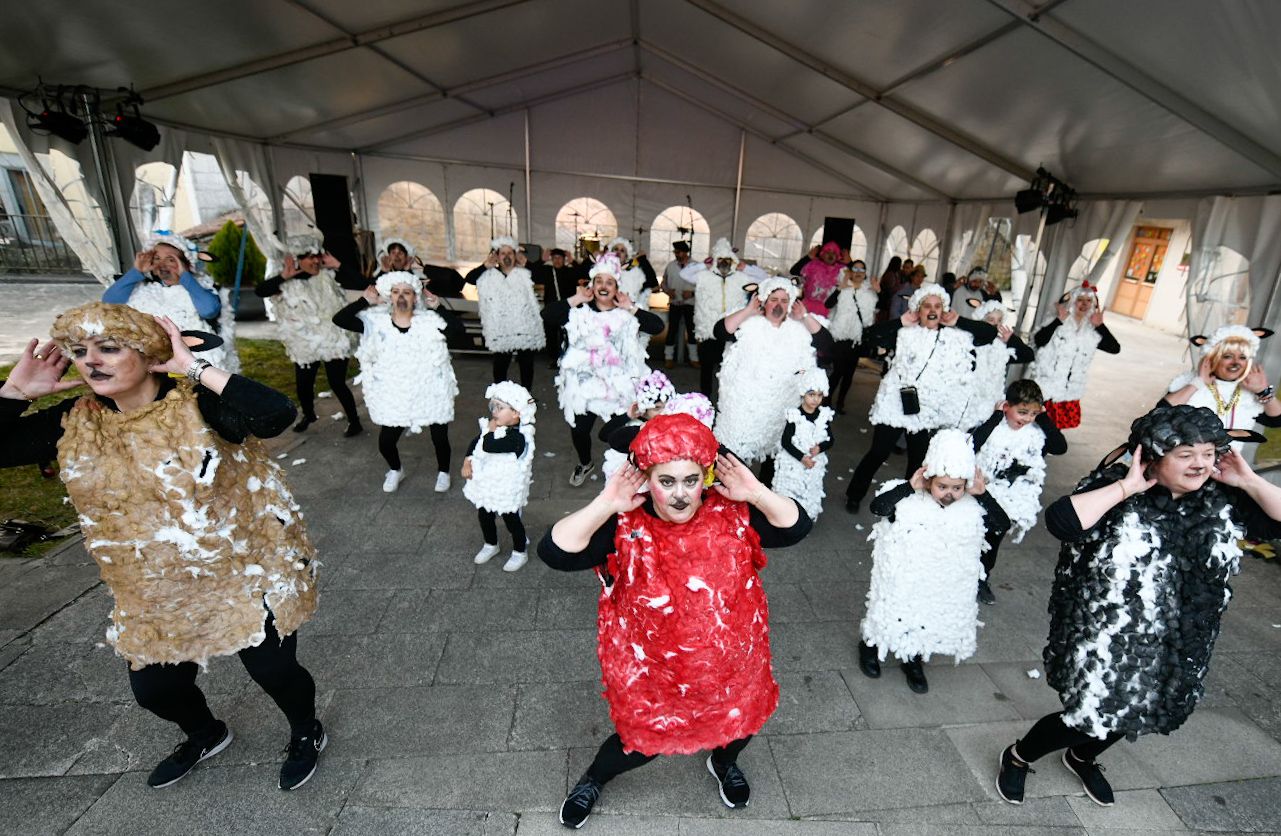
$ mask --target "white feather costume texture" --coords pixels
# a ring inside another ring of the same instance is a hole
[[[728,345],[718,377],[720,393],[715,431],[718,440],[746,462],[752,463],[777,454],[786,417],[798,401],[794,377],[798,371],[816,367],[817,363],[810,332],[800,323],[789,318],[776,328],[763,316],[753,316],[742,323],[734,335],[736,339]]]
[[[364,327],[356,353],[361,369],[354,382],[362,385],[363,396],[372,420],[380,426],[407,427],[410,433],[418,433],[425,425],[450,423],[454,416],[454,401],[459,391],[443,332],[447,324],[435,311],[415,310],[408,332],[403,333],[393,324],[390,310],[385,305],[362,310],[358,315]]]
[[[1014,543],[1021,542],[1025,534],[1035,526],[1037,517],[1041,509],[1040,500],[1046,474],[1044,453],[1045,433],[1038,425],[1031,423],[1018,430],[1011,428],[1006,420],[999,420],[977,455],[977,463],[985,478],[987,490],[1011,519]]]
[[[956,426],[963,414],[970,396],[970,381],[973,363],[973,340],[969,333],[954,327],[942,327],[932,331],[916,324],[898,329],[894,356],[888,373],[882,378],[870,414],[870,421],[875,424],[899,427],[911,432]],[[900,389],[905,386],[916,386],[921,411],[914,415],[903,415]]]
[[[827,452],[821,452],[814,457],[814,467],[808,469],[785,450],[777,454],[773,490],[798,502],[814,522],[821,514],[824,495],[824,481],[828,459]],[[811,422],[798,407],[787,414],[786,419],[794,428],[792,443],[798,450],[805,451],[828,440],[831,421],[834,415],[833,409],[819,406],[817,419]]]
[[[875,322],[876,295],[866,283],[857,288],[844,288],[840,290],[837,305],[832,311],[830,329],[833,339],[840,341],[848,340],[856,343],[860,342],[864,328]]]
[[[639,338],[639,323],[632,313],[616,308],[606,311],[597,311],[585,303],[571,309],[566,325],[568,346],[561,358],[555,381],[557,387],[559,404],[568,423],[573,424],[575,415],[593,414],[605,420],[626,410],[633,401],[635,381],[648,374]]]
[[[979,623],[975,588],[984,575],[980,558],[985,543],[984,508],[968,494],[944,509],[926,492],[917,491],[896,504],[893,519],[883,518],[875,524],[869,539],[874,541],[870,589],[867,595],[867,611],[861,625],[862,640],[876,647],[881,661],[892,655],[906,662],[919,655],[927,662],[933,654],[951,655],[957,663],[974,654]],[[881,493],[904,483],[893,479],[882,486]]]
[[[990,417],[997,404],[1004,399],[1008,364],[1015,355],[1014,350],[998,338],[988,345],[973,347],[974,369],[969,382],[969,399],[962,417],[957,425],[964,429],[972,429]]]
[[[698,341],[708,341],[713,339],[713,331],[716,323],[728,315],[742,309],[747,301],[747,295],[742,289],[743,285],[749,283],[748,277],[734,270],[725,278],[711,269],[702,268],[692,281],[695,285],[694,322],[695,336]]]
[[[156,316],[168,316],[182,331],[193,330],[218,333],[222,337],[221,328],[214,328],[210,323],[199,316],[187,290],[179,284],[168,286],[158,282],[143,282],[134,287],[128,301],[129,306],[144,313]],[[232,341],[224,337],[224,344],[208,351],[199,352],[199,359],[206,360],[218,368],[233,372],[239,372],[239,361]],[[234,321],[225,289],[219,293],[223,313],[219,317],[220,323],[224,320]],[[210,282],[207,289],[213,289]]]
[[[464,481],[463,495],[477,507],[498,514],[516,513],[522,510],[528,501],[531,483],[535,448],[533,423],[523,423],[515,427],[500,427],[494,430],[495,437],[503,438],[506,433],[519,432],[525,437],[525,449],[520,456],[509,453],[488,453],[483,448],[483,438],[488,432],[488,421],[483,418],[479,420],[479,429],[482,439],[471,454],[472,466],[472,478]]]
[[[640,309],[649,310],[652,291],[643,287],[646,277],[642,269],[638,266],[630,266],[623,270],[618,280],[619,291],[628,295]]]
[[[346,303],[346,297],[332,270],[324,269],[309,279],[292,279],[282,282],[280,294],[275,298],[273,307],[281,340],[292,362],[301,366],[352,356],[354,335],[332,323],[332,318]]]
[[[515,267],[506,276],[497,268],[486,269],[477,280],[478,304],[483,336],[486,346],[491,352],[503,353],[544,348],[546,339],[530,271],[521,267]]]
[[[1085,319],[1078,328],[1074,317],[1070,317],[1055,330],[1049,342],[1043,347],[1037,349],[1035,360],[1028,368],[1027,376],[1037,382],[1047,400],[1060,401],[1079,401],[1084,392],[1090,367],[1101,339],[1096,329]]]

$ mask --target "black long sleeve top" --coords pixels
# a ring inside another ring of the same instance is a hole
[[[895,505],[913,494],[914,490],[909,482],[904,482],[888,491],[878,494],[870,504],[871,511],[878,516],[889,517],[893,522]],[[986,491],[973,496],[985,510],[984,525],[989,531],[1007,531],[1011,524],[1007,515],[990,493]],[[947,531],[940,532],[940,543],[945,542]]]
[[[569,301],[561,301],[545,306],[542,312],[542,316],[547,323],[555,327],[561,327],[567,323],[571,308]],[[652,336],[661,333],[665,326],[661,317],[651,312],[636,307],[633,312],[637,319],[641,331]],[[593,310],[600,313],[600,309],[594,299],[585,304]]]
[[[1030,363],[1035,359],[1035,353],[1033,348],[1029,346],[1016,335],[1011,335],[1006,345],[1015,352],[1014,357],[1007,362],[1007,365]]]
[[[501,439],[492,431],[474,437],[469,444],[464,457],[472,456],[478,444],[482,444],[482,449],[487,453],[493,453],[497,454],[510,453],[518,457],[525,452],[526,444],[524,436],[516,427],[509,427]]]
[[[799,461],[808,454],[808,450],[800,450],[793,443],[795,432],[795,426],[789,421],[785,425],[783,432],[781,444],[783,450]],[[831,424],[829,424],[827,439],[818,445],[820,452],[826,452],[834,445],[834,434]],[[819,414],[819,409],[809,414],[802,409],[801,414],[812,423],[818,420]]]
[[[357,333],[364,333],[364,324],[357,314],[372,306],[363,297],[350,303],[335,314],[332,319],[334,324],[344,329]],[[445,320],[446,326],[442,332],[447,340],[461,335],[465,329],[459,316],[456,312],[442,309],[434,311]],[[408,333],[409,327],[396,325],[393,320],[393,325],[402,333]]]
[[[1221,488],[1231,495],[1232,516],[1245,527],[1247,538],[1261,540],[1272,540],[1281,538],[1281,522],[1273,519],[1243,490],[1225,485]],[[1052,536],[1064,542],[1077,542],[1083,539],[1096,527],[1107,519],[1107,513],[1089,529],[1083,527],[1069,494],[1054,501],[1045,509],[1045,520],[1047,529]],[[1083,493],[1111,484],[1112,480],[1104,479],[1082,487],[1073,493]],[[1158,485],[1148,491],[1169,494],[1168,490]]]
[[[1120,344],[1103,323],[1095,327],[1100,337],[1098,350],[1111,354],[1118,354],[1121,349]],[[1063,323],[1059,318],[1055,317],[1034,334],[1034,343],[1036,347],[1043,347],[1049,343],[1054,333]]]
[[[545,564],[557,571],[579,571],[605,565],[609,555],[615,551],[614,540],[617,527],[617,515],[614,515],[593,533],[586,548],[579,552],[570,552],[563,549],[554,542],[550,527],[538,543],[538,554]],[[753,506],[749,507],[749,524],[758,533],[763,548],[781,548],[794,545],[802,540],[812,528],[812,521],[798,504],[798,519],[791,527],[779,528],[770,524],[763,513]],[[647,514],[656,516],[651,498],[647,497],[642,507]]]
[[[576,292],[579,277],[584,275],[582,269],[567,264],[559,269],[547,263],[538,263],[533,271],[534,282],[543,288],[543,301],[545,305],[566,300]]]
[[[197,404],[203,418],[214,431],[231,443],[242,444],[250,435],[264,439],[277,436],[293,423],[297,410],[288,397],[271,388],[234,373],[220,396],[201,386],[196,387]],[[29,401],[0,398],[0,467],[35,464],[56,459],[57,444],[63,433],[62,421],[79,399],[71,398],[27,416],[22,414],[30,405]],[[174,379],[163,377],[156,400],[162,399],[176,385]],[[110,410],[119,411],[112,399],[90,395]]]
[[[811,341],[813,346],[818,353],[830,355],[835,352],[835,341],[827,328],[821,326],[819,331],[811,335]],[[722,342],[731,342],[736,341],[736,337],[728,331],[722,319],[714,324],[713,338]]]
[[[1043,455],[1062,455],[1067,451],[1068,447],[1065,437],[1045,411],[1037,415],[1035,422],[1045,435],[1045,441],[1043,447]],[[1004,414],[1001,410],[997,410],[986,420],[970,432],[975,452],[980,451],[994,429],[1004,418]]]

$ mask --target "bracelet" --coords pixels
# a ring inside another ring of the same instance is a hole
[[[1127,497],[1130,495],[1125,486],[1122,480],[1115,483],[1121,488],[1122,494],[1122,502],[1129,498]]]
[[[1256,398],[1259,403],[1266,403],[1274,397],[1275,391],[1275,387],[1271,386],[1267,386],[1261,390],[1256,394]]]
[[[206,369],[211,368],[213,364],[206,360],[197,358],[193,360],[191,366],[186,370],[185,375],[195,384],[199,384],[201,375]]]

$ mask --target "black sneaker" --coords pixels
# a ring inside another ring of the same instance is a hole
[[[184,777],[200,762],[221,752],[232,742],[234,735],[224,722],[218,721],[216,727],[208,734],[191,737],[176,746],[172,753],[158,764],[149,775],[146,783],[153,788],[162,788],[172,785]]]
[[[980,580],[978,584],[976,599],[980,603],[987,605],[991,605],[996,603],[996,599],[992,590],[989,584],[986,580]]]
[[[560,808],[559,819],[560,823],[566,827],[576,829],[581,828],[590,815],[595,804],[599,799],[603,786],[589,775],[584,774],[568,795]]]
[[[999,769],[996,781],[996,788],[1000,797],[1008,803],[1018,805],[1023,803],[1026,776],[1029,772],[1036,773],[1028,764],[1017,761],[1013,754],[1014,745],[1010,745],[1002,752],[999,759]]]
[[[860,641],[859,648],[859,660],[860,670],[867,676],[874,679],[880,677],[881,671],[878,655],[876,648],[869,646],[866,642]]]
[[[1115,800],[1112,788],[1103,775],[1104,767],[1092,761],[1085,761],[1079,760],[1071,753],[1070,749],[1065,749],[1062,756],[1062,760],[1065,766],[1079,778],[1086,794],[1092,801],[1100,806],[1107,807],[1113,806]]]
[[[295,789],[306,783],[316,771],[319,755],[327,744],[327,736],[320,721],[315,720],[305,735],[293,735],[286,749],[287,755],[280,771],[279,788],[286,791]]]
[[[709,754],[706,763],[708,770],[717,781],[720,798],[727,807],[734,809],[748,806],[750,799],[750,787],[741,769],[734,763],[723,766],[716,763],[713,757]]]
[[[859,512],[861,502],[859,500],[847,497],[845,504],[845,509],[848,513],[855,514]]]
[[[909,687],[914,693],[921,694],[927,693],[929,689],[927,680],[923,670],[922,660],[918,657],[910,661],[902,663],[901,667],[905,675]]]
[[[359,421],[350,423],[344,433],[344,437],[349,438],[361,435],[364,431],[363,425]]]
[[[590,463],[576,465],[569,481],[571,486],[578,487],[583,485],[587,478],[595,469],[595,463],[589,462]]]
[[[305,415],[293,426],[293,431],[297,433],[304,432],[309,426],[317,421],[317,417],[314,415]]]

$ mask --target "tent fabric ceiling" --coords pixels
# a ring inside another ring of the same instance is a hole
[[[431,157],[483,164],[523,165],[524,110],[528,110],[533,167],[546,172],[681,179],[706,185],[733,186],[740,130],[749,134],[745,184],[895,202],[1007,198],[1041,164],[1085,194],[1127,195],[1265,191],[1281,184],[1281,65],[1271,52],[1281,28],[1281,2],[1204,3],[1199,0],[862,0],[841,4],[808,0],[723,0],[334,0],[206,3],[51,0],[7,17],[0,52],[0,87],[8,96],[44,81],[111,88],[132,83],[149,99],[143,114],[169,124],[306,149]]]

